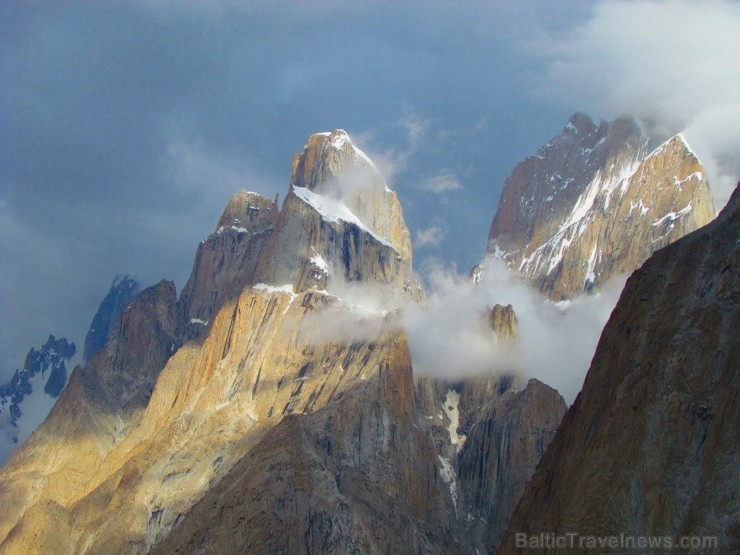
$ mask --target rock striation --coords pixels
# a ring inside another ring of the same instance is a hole
[[[732,553],[740,550],[740,483],[737,470],[740,453],[740,409],[737,402],[740,323],[740,185],[717,220],[659,251],[630,277],[603,333],[583,387],[537,469],[509,525],[500,553],[525,552],[517,547],[517,533],[530,537],[543,532],[554,534],[577,532],[582,536],[657,536],[676,542],[687,536],[716,538],[717,543],[696,550],[704,552]],[[568,552],[586,552],[588,545],[575,543]],[[620,551],[619,547],[602,551]]]
[[[553,436],[567,408],[559,392],[536,380],[531,380],[522,388],[513,368],[511,373],[498,376],[480,377],[454,381],[425,377],[415,378],[415,398],[420,421],[435,444],[441,476],[448,487],[448,510],[464,531],[464,535],[477,552],[486,553],[495,550],[527,482]],[[516,316],[511,306],[495,305],[485,315],[497,341],[514,341],[517,333]]]
[[[486,256],[482,264],[473,271],[473,279],[480,279],[485,273],[486,259],[502,259],[555,301],[565,300],[598,287],[616,275],[632,272],[655,251],[711,221],[715,214],[705,170],[682,135],[677,135],[656,146],[637,121],[625,118],[596,124],[585,114],[576,114],[569,121],[563,132],[517,166],[507,179],[490,229]]]

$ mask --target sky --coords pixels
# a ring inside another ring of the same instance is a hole
[[[282,199],[288,190],[291,159],[313,132],[342,128],[371,156],[400,197],[413,240],[415,267],[423,275],[441,267],[461,276],[480,260],[504,180],[516,164],[561,131],[572,112],[585,111],[595,119],[634,115],[660,135],[683,132],[708,169],[718,208],[726,201],[740,174],[740,10],[738,2],[643,1],[395,2],[80,1],[54,2],[6,0],[0,4],[0,384],[21,366],[29,347],[41,345],[50,333],[74,340],[81,350],[88,324],[116,274],[131,273],[145,286],[167,277],[181,289],[187,279],[198,242],[212,232],[230,194],[243,188]]]

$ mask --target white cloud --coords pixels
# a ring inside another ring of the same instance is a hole
[[[219,203],[230,194],[245,188],[256,191],[267,191],[274,188],[267,179],[259,175],[243,160],[209,147],[200,142],[173,141],[169,146],[163,164],[165,170],[170,176],[173,186],[183,193],[198,192],[211,199],[215,191],[222,192],[221,196],[216,195]]]
[[[418,231],[413,245],[417,248],[421,248],[429,246],[435,247],[439,245],[447,233],[439,226],[434,225],[425,229]]]
[[[555,305],[522,281],[499,261],[493,261],[486,267],[486,278],[480,286],[472,285],[466,277],[453,271],[436,268],[430,275],[431,288],[425,308],[409,305],[403,311],[403,323],[408,335],[415,373],[453,379],[516,370],[523,379],[537,378],[558,390],[571,403],[581,387],[604,325],[617,301],[625,279],[615,279],[596,295],[580,297],[565,307]],[[519,335],[513,343],[498,341],[484,319],[487,308],[496,304],[512,304],[518,320]]]
[[[400,123],[406,130],[407,138],[410,149],[415,149],[423,140],[426,134],[430,124],[430,119],[422,116],[415,112],[413,112],[401,118]]]
[[[431,192],[435,194],[440,194],[451,191],[463,189],[463,187],[457,175],[451,170],[447,168],[444,168],[436,175],[418,184],[417,188],[421,190]]]
[[[548,70],[538,93],[567,105],[573,110],[583,110],[606,117],[629,115],[644,119],[660,134],[684,133],[709,171],[718,209],[725,204],[740,174],[740,93],[740,3],[725,1],[627,1],[608,0],[595,5],[590,18],[563,34],[550,34],[531,45],[537,55],[545,60]]]
[[[393,184],[395,177],[406,170],[410,158],[423,146],[430,124],[430,118],[421,116],[415,111],[410,111],[392,125],[405,129],[406,148],[388,148],[384,146],[380,149],[374,145],[382,140],[377,137],[375,132],[367,131],[353,134],[353,141],[371,158],[383,177],[389,185]]]

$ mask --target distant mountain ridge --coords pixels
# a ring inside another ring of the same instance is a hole
[[[31,348],[26,358],[23,368],[16,371],[9,382],[0,386],[0,465],[4,463],[18,444],[23,442],[44,419],[67,383],[68,372],[67,365],[71,363],[76,353],[76,346],[63,337],[58,339],[52,334],[40,349]]]

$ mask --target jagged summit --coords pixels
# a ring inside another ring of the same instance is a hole
[[[634,270],[653,252],[710,221],[714,216],[714,207],[704,169],[683,136],[677,135],[656,147],[639,122],[629,118],[595,124],[585,114],[574,114],[561,133],[540,149],[537,154],[518,164],[507,180],[490,229],[486,258],[502,259],[554,300],[566,299],[591,290],[616,275]],[[473,275],[478,280],[482,274],[480,267]]]
[[[390,190],[370,159],[354,145],[345,130],[312,134],[303,150],[294,156],[289,191],[281,210],[274,235],[261,254],[255,281],[276,286],[291,284],[296,292],[312,288],[324,289],[329,282],[362,282],[370,284],[397,284],[399,291],[411,272],[411,243],[396,193]]]
[[[570,117],[568,123],[564,129],[564,133],[570,132],[576,134],[582,133],[587,134],[592,134],[598,127],[588,115],[581,112],[577,112]]]
[[[269,211],[276,210],[277,206],[277,199],[271,200],[258,193],[241,190],[231,196],[217,224],[216,231],[223,228],[234,227],[238,230],[253,231],[262,223],[265,221],[265,215],[263,211]]]
[[[304,187],[314,191],[319,192],[328,185],[331,179],[342,176],[353,170],[364,170],[366,175],[362,176],[367,186],[382,186],[383,190],[388,190],[385,182],[376,166],[364,152],[354,145],[348,133],[342,129],[336,129],[330,132],[319,132],[311,135],[302,153],[298,153],[293,157],[291,184],[298,187]]]
[[[91,322],[85,341],[84,354],[83,359],[85,364],[89,363],[93,356],[102,349],[106,341],[119,322],[121,314],[125,308],[133,299],[140,290],[140,286],[136,279],[127,274],[120,274],[115,277],[107,294],[100,304]]]
[[[410,235],[403,221],[401,208],[396,193],[390,190],[376,166],[364,152],[355,146],[346,131],[339,129],[334,131],[313,134],[302,152],[295,155],[292,162],[291,191],[298,187],[303,187],[315,193],[340,199],[355,216],[374,233],[390,243],[404,259],[411,259]]]
[[[31,348],[27,355],[22,369],[16,370],[9,382],[0,385],[0,466],[4,463],[19,443],[24,441],[45,418],[67,383],[67,365],[71,364],[76,353],[75,344],[62,337],[58,339],[51,334],[40,349]]]

